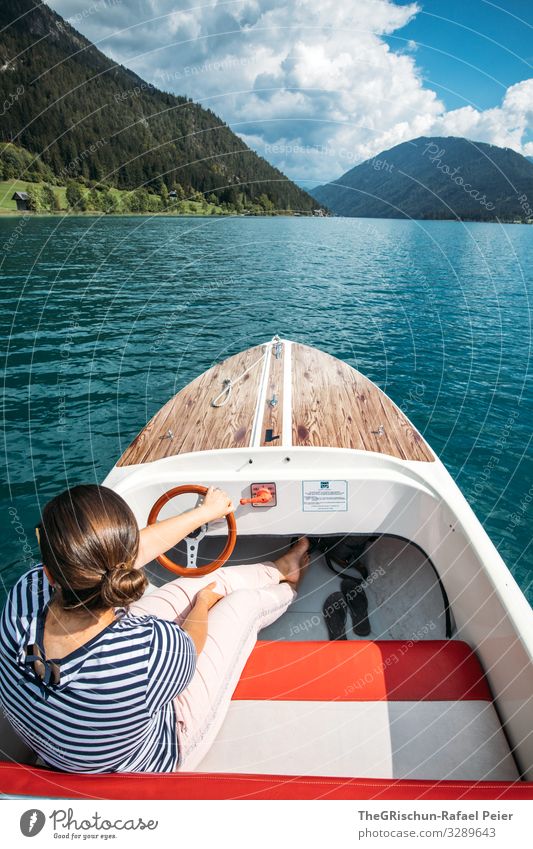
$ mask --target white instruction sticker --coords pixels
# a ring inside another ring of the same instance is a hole
[[[347,481],[343,480],[313,480],[313,481],[302,481],[302,508],[304,512],[346,512],[348,509],[348,499],[347,495],[348,491]]]

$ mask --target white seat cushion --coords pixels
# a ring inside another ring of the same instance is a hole
[[[241,700],[232,702],[224,724],[212,748],[196,770],[200,772],[230,772],[269,774],[418,779],[516,780],[519,776],[493,705],[487,701],[378,701],[342,702]]]

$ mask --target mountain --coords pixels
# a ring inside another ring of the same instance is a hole
[[[184,189],[216,194],[222,201],[250,203],[263,195],[278,209],[292,209],[307,212],[317,205],[312,198],[244,144],[213,112],[202,108],[187,98],[160,91],[129,70],[109,59],[48,6],[32,0],[0,0],[0,85],[1,141],[11,142],[40,156],[62,182],[72,178],[99,181],[125,190],[145,185],[148,189],[160,191],[164,182],[169,190],[179,183]]]
[[[309,190],[319,203],[338,215],[357,217],[482,220],[525,220],[533,217],[533,164],[525,157],[510,149],[454,137],[421,137],[392,148],[355,167],[334,182]]]

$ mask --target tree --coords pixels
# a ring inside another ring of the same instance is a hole
[[[41,191],[39,187],[35,185],[27,185],[26,189],[27,195],[28,209],[34,212],[38,212],[42,211],[43,207],[43,203]]]
[[[223,191],[221,195],[221,200],[229,206],[236,207],[239,199],[239,195],[237,190],[234,186],[230,186]]]
[[[274,205],[272,201],[267,194],[263,193],[258,197],[258,202],[266,213],[270,213],[274,210]]]
[[[106,188],[100,195],[100,209],[106,214],[112,214],[117,212],[119,207],[119,203],[116,195],[110,189]]]
[[[66,198],[68,206],[71,210],[82,211],[86,208],[85,193],[77,181],[68,181],[66,189]]]
[[[121,195],[121,211],[124,213],[132,212],[132,205],[133,193],[131,192],[128,193],[124,191]]]
[[[163,183],[160,194],[161,204],[162,209],[165,210],[168,208],[169,202],[169,192],[167,186]]]
[[[16,148],[12,145],[5,145],[2,150],[3,174],[4,179],[20,178],[23,173],[23,164],[22,159],[18,154]]]
[[[129,195],[128,202],[130,211],[136,213],[141,213],[147,211],[149,206],[149,195],[146,189],[142,188],[137,188]]]
[[[0,143],[0,155],[1,163],[0,173],[5,180],[10,179],[23,179],[33,182],[49,181],[52,180],[52,173],[49,167],[44,164],[38,155],[32,154],[27,150],[11,143]]]
[[[147,201],[146,202],[145,211],[152,213],[156,213],[160,212],[162,208],[161,204],[161,200],[160,196],[156,194],[152,194],[148,193]]]
[[[53,189],[49,184],[45,183],[41,190],[41,200],[43,208],[51,212],[57,212],[60,208],[59,200]]]
[[[99,211],[101,210],[101,204],[100,200],[101,194],[94,186],[90,191],[87,201],[87,206],[90,210]]]

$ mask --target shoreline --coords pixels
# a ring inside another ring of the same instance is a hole
[[[185,213],[173,212],[136,212],[100,213],[96,211],[89,211],[69,212],[65,211],[45,212],[35,212],[28,210],[12,210],[0,209],[0,217],[10,218],[15,217],[24,218],[28,217],[37,218],[74,218],[81,217],[104,218],[108,219],[113,218],[143,217],[158,218],[250,218],[276,218],[280,217],[295,218],[330,218],[334,216],[318,216],[306,213],[296,213],[284,211],[259,214],[249,214],[229,212],[219,212],[206,214],[190,212]]]
[[[319,220],[329,219],[348,220],[399,221],[434,222],[439,223],[446,222],[458,224],[488,224],[509,226],[513,225],[533,226],[533,222],[523,221],[503,221],[496,219],[423,218],[351,216],[317,215],[302,212],[298,213],[282,211],[278,212],[258,214],[250,214],[227,212],[210,213],[206,214],[189,212],[185,213],[173,212],[154,212],[100,213],[93,211],[69,212],[65,211],[47,212],[38,212],[0,209],[0,219],[5,218],[96,218],[109,219],[138,217],[155,218],[191,218],[198,219],[221,218],[297,218]]]

